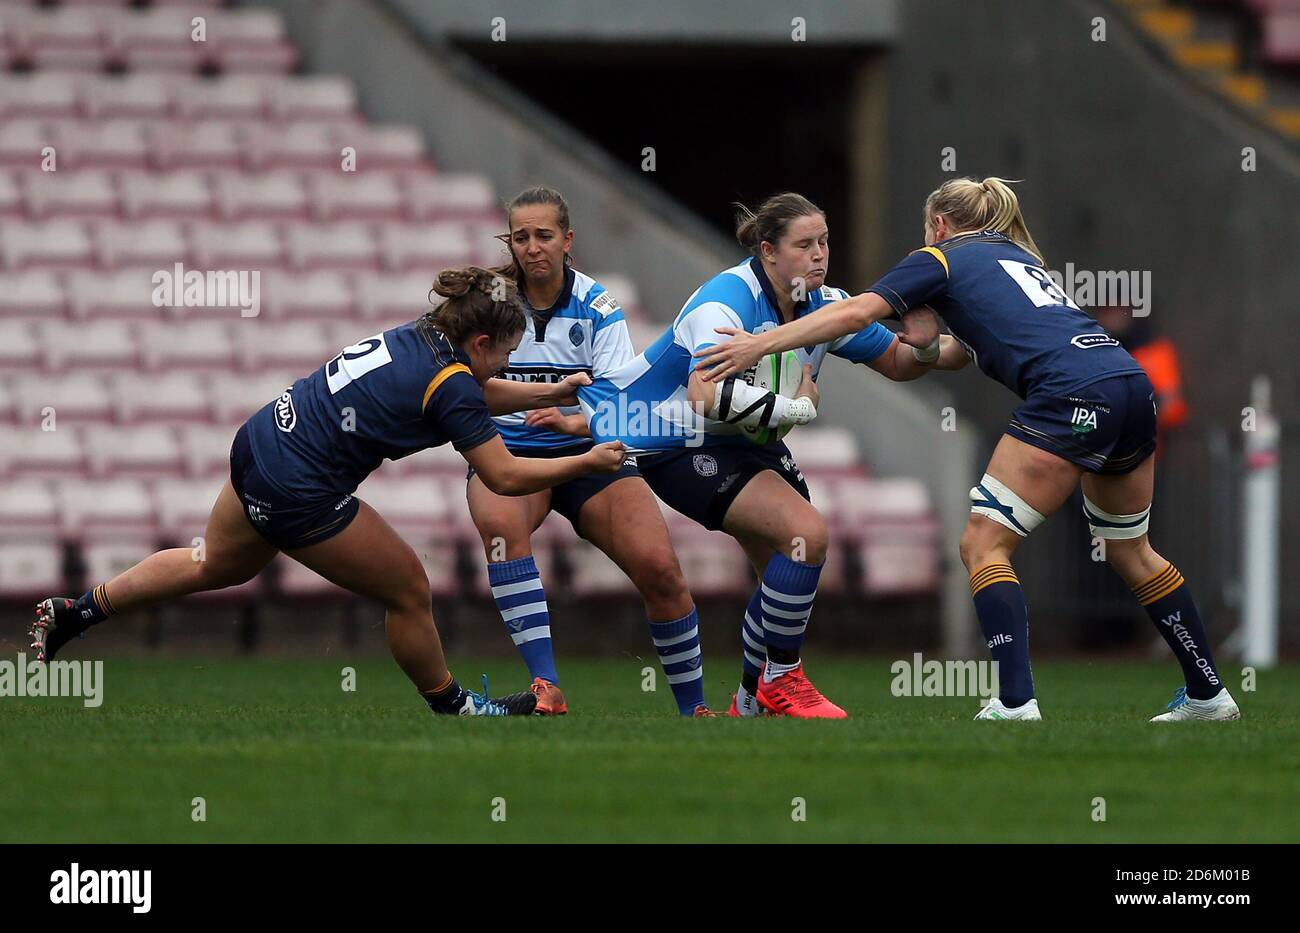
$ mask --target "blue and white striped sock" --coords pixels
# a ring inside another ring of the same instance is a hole
[[[533,555],[514,560],[488,564],[488,572],[492,595],[512,640],[526,663],[532,678],[540,677],[553,683],[559,683],[553,655],[548,605]]]
[[[760,585],[762,620],[766,645],[771,649],[790,654],[798,659],[813,604],[822,564],[812,565],[795,562],[777,552],[769,560]]]
[[[742,682],[752,691],[757,682],[767,658],[766,645],[761,606],[762,590],[759,586],[754,592],[744,613],[742,625],[743,677]]]
[[[697,610],[693,607],[690,613],[681,619],[663,622],[648,621],[652,637],[662,666],[682,716],[692,716],[696,708],[704,703],[702,656],[699,637]]]

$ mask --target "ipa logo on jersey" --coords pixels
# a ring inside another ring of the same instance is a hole
[[[291,433],[296,424],[296,412],[293,402],[290,389],[286,389],[275,404],[274,412],[276,425],[279,430],[285,433]]]

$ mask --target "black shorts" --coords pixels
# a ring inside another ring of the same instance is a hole
[[[550,509],[566,518],[580,537],[584,537],[580,524],[580,512],[586,502],[620,479],[640,476],[635,460],[628,459],[616,473],[586,474],[551,488]],[[591,442],[559,448],[543,448],[539,449],[511,448],[510,452],[516,457],[535,458],[554,458],[581,454],[592,448]],[[475,472],[471,466],[467,472],[467,482],[474,476]]]
[[[322,542],[342,532],[356,516],[360,502],[353,494],[306,501],[286,493],[273,483],[258,465],[252,454],[246,424],[237,431],[231,450],[231,484],[242,505],[251,524],[261,537],[279,550],[290,550]]]
[[[690,448],[640,456],[638,466],[642,475],[658,497],[674,509],[710,530],[721,530],[726,513],[740,492],[755,475],[765,470],[775,471],[806,500],[811,500],[808,487],[788,447],[782,442],[764,445],[744,444]]]
[[[1106,378],[1062,396],[1033,394],[1014,412],[1006,433],[1029,444],[1059,456],[1093,474],[1124,474],[1132,471],[1154,451],[1156,444],[1156,415],[1153,387],[1144,372]]]

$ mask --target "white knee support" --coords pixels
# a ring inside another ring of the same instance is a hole
[[[1044,521],[1044,516],[1031,507],[1013,491],[986,472],[979,485],[970,489],[971,511],[984,516],[1005,526],[1024,538]]]
[[[1150,504],[1140,512],[1126,515],[1109,513],[1100,509],[1084,495],[1084,511],[1092,535],[1096,538],[1116,540],[1134,539],[1147,534],[1149,523]]]

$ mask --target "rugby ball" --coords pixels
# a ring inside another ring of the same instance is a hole
[[[753,369],[745,374],[745,378],[751,385],[791,398],[802,380],[802,366],[795,351],[785,351],[764,357],[758,361]],[[742,434],[754,443],[764,445],[784,438],[793,426],[789,425],[779,428],[755,428],[737,425]]]

